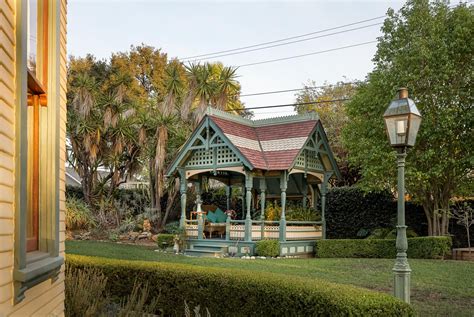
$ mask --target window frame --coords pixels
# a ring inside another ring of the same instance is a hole
[[[64,260],[59,254],[59,212],[60,130],[59,126],[60,106],[59,96],[60,90],[60,64],[59,60],[60,44],[60,21],[61,5],[59,1],[38,0],[38,8],[42,8],[42,14],[38,14],[38,39],[41,52],[37,51],[37,62],[40,70],[36,77],[28,71],[27,47],[28,33],[26,26],[28,22],[28,1],[16,1],[16,67],[15,144],[15,238],[14,253],[15,257],[13,275],[14,280],[15,304],[25,299],[25,291],[34,286],[49,279],[54,282],[58,277]],[[34,125],[45,127],[38,131],[36,161],[38,181],[37,187],[38,203],[37,250],[27,252],[28,201],[31,197],[32,187],[28,186],[28,171],[32,154],[28,152],[28,99],[40,105],[46,105],[46,88],[49,92],[48,107],[37,107],[37,113]],[[28,92],[33,92],[29,99]]]

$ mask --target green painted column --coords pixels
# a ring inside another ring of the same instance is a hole
[[[226,186],[225,190],[226,192],[226,207],[228,211],[230,208],[230,202],[232,189],[231,186]]]
[[[308,188],[307,179],[308,178],[304,177],[302,179],[302,196],[303,194],[302,205],[303,209],[305,209],[307,208],[307,204]]]
[[[405,191],[404,172],[406,153],[404,148],[403,151],[399,151],[397,155],[398,180],[397,185],[398,196],[397,213],[397,231],[396,246],[397,252],[395,264],[393,268],[394,276],[394,296],[409,304],[410,302],[410,280],[411,270],[407,258],[408,240],[407,242],[405,219]]]
[[[245,197],[246,193],[245,188],[245,179],[244,181],[241,188],[241,204],[242,218],[244,217],[245,213]]]
[[[198,182],[195,182],[196,198],[196,210],[198,213],[198,239],[203,239],[204,221],[201,208],[202,204],[201,195],[201,183],[202,179],[200,177]]]
[[[322,231],[322,238],[326,240],[326,221],[325,217],[326,205],[326,195],[328,186],[328,182],[331,176],[332,176],[332,172],[325,172],[324,175],[323,183],[321,185],[321,211]]]
[[[282,174],[280,178],[281,200],[281,210],[279,237],[280,242],[285,242],[286,240],[286,194],[288,178],[287,172],[286,170],[282,172]]]
[[[266,189],[266,182],[265,178],[261,178],[260,181],[259,188],[260,186],[260,203],[261,211],[260,215],[261,227],[261,239],[264,239],[265,217]]]
[[[318,188],[317,186],[313,186],[313,192],[312,203],[313,209],[317,209],[318,193]]]
[[[226,241],[229,241],[230,239],[230,234],[231,224],[229,215],[226,219]]]
[[[251,191],[253,186],[253,178],[249,171],[246,174],[245,186],[246,190],[246,198],[245,200],[246,204],[246,208],[245,229],[245,241],[251,241],[252,239],[252,229],[251,208],[251,201],[252,195]]]
[[[184,229],[186,222],[186,204],[187,196],[186,198],[187,186],[187,181],[185,175],[185,170],[183,169],[179,169],[180,179],[181,208],[180,227]]]

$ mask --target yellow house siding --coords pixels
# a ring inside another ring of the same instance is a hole
[[[47,280],[25,291],[25,299],[14,306],[13,297],[14,287],[13,283],[15,212],[15,140],[15,104],[16,100],[15,73],[15,26],[16,20],[15,16],[16,4],[15,0],[0,0],[0,317],[13,316],[64,316],[64,265],[56,281]],[[65,160],[66,91],[66,0],[60,0],[60,7],[60,57],[60,128],[59,132],[60,144],[60,166],[59,170],[60,188],[59,199],[60,213],[59,220],[60,242],[59,247],[60,255],[64,257],[65,223],[65,185],[64,165]]]
[[[8,311],[12,296],[13,284],[12,269],[13,265],[14,225],[13,219],[14,211],[14,157],[15,153],[14,138],[14,123],[15,119],[14,114],[15,100],[14,96],[15,84],[14,70],[15,60],[14,54],[15,50],[14,41],[15,37],[13,21],[15,17],[11,4],[6,1],[0,0],[0,116],[0,317],[4,311]]]

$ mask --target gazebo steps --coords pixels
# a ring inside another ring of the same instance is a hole
[[[223,254],[227,252],[227,246],[222,244],[207,244],[202,243],[204,244],[195,244],[190,247],[192,248],[186,249],[185,253],[186,255],[197,256],[219,257],[223,255]]]
[[[219,257],[223,256],[223,251],[221,250],[204,250],[192,249],[189,249],[185,250],[185,255],[201,257]]]

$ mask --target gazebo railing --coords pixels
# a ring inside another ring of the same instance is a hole
[[[280,221],[272,221],[252,220],[248,222],[245,220],[232,220],[228,219],[225,224],[225,240],[258,241],[264,239],[270,239],[284,241],[314,240],[322,237],[322,221],[286,221],[286,230],[281,230],[281,225]],[[197,220],[185,220],[186,235],[190,238],[194,239],[205,238],[204,233],[204,222]],[[246,231],[248,225],[250,226],[250,230]],[[250,232],[247,237],[246,232]]]
[[[280,227],[280,221],[271,221],[251,220],[250,237],[246,237],[245,233],[246,231],[246,220],[231,220],[226,223],[226,240],[239,240],[256,241],[264,239],[270,239],[286,241],[297,240],[314,240],[322,237],[322,222],[300,221],[287,221],[285,235],[286,236],[282,237]]]

